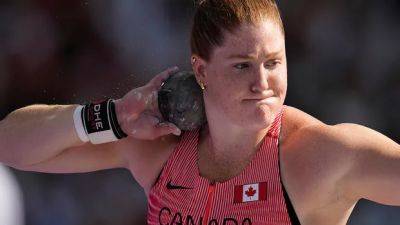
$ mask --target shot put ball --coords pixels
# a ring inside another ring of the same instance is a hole
[[[164,120],[174,123],[176,126],[182,130],[193,130],[199,127],[206,122],[206,119],[202,91],[196,80],[193,72],[189,71],[182,71],[171,75],[166,79],[158,93],[158,106]]]

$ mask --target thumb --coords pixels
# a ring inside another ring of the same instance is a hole
[[[181,135],[181,131],[175,124],[167,122],[162,122],[158,124],[157,125],[160,136],[169,134],[171,133],[177,136]]]

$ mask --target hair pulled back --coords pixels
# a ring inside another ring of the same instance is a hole
[[[196,7],[191,33],[191,48],[192,54],[195,54],[207,61],[209,60],[213,49],[222,45],[224,41],[224,36],[225,32],[232,32],[242,24],[246,23],[254,25],[261,22],[266,19],[270,20],[276,23],[284,35],[284,29],[280,13],[275,0],[197,0]]]

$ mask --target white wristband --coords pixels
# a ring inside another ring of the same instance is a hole
[[[107,131],[103,131],[89,134],[89,139],[92,144],[102,144],[117,141],[119,140],[114,134],[112,130],[105,130]]]
[[[115,134],[111,122],[111,116],[110,112],[112,101],[110,98],[109,100],[97,103],[89,104],[83,107],[82,112],[82,119],[85,132],[89,140],[93,144],[100,144],[112,142],[120,140]]]
[[[78,106],[75,110],[73,116],[74,123],[76,132],[78,136],[82,142],[88,142],[89,140],[87,133],[85,130],[82,119],[82,110],[84,106]]]
[[[109,129],[98,132],[89,133],[88,136],[89,139],[92,144],[100,144],[112,142],[120,140],[115,136],[115,135],[111,127],[109,110],[110,104],[108,103],[112,100],[109,100],[106,105],[107,118]],[[100,105],[101,104],[96,105],[100,107]],[[94,107],[96,112],[96,108],[98,107]],[[100,108],[98,109],[100,112]]]

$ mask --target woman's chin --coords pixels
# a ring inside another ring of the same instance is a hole
[[[264,129],[270,125],[274,120],[276,116],[279,112],[279,107],[275,105],[274,106],[266,105],[260,105],[260,106],[256,108],[253,114],[253,116],[249,116],[249,124],[251,124],[256,128],[260,129]]]
[[[240,126],[246,129],[251,130],[260,130],[265,129],[274,121],[274,117],[272,114],[266,115],[265,114],[263,115],[257,114],[259,115],[248,116],[246,121],[242,121],[242,123]]]

